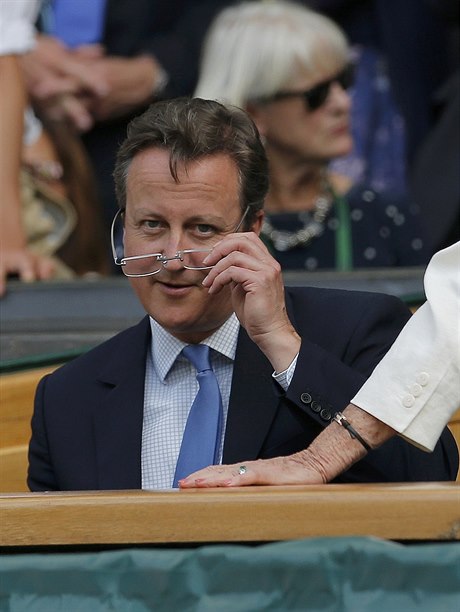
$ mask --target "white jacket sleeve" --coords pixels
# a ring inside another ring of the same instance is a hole
[[[432,450],[453,413],[460,407],[460,241],[453,245],[437,253],[430,262],[425,273],[424,283],[427,300],[410,319],[389,351],[375,369],[371,376],[351,402],[393,428],[409,441],[425,450]]]
[[[36,34],[34,23],[38,13],[40,5],[39,0],[0,0],[0,55],[19,54],[25,53],[34,47]]]

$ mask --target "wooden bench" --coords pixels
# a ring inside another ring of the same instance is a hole
[[[46,367],[0,375],[0,491],[27,491],[26,479],[27,469],[27,451],[31,433],[30,424],[33,408],[34,394],[39,380],[46,374],[53,371],[58,365],[54,365]]]
[[[460,450],[460,407],[454,414],[449,422],[449,428],[453,435],[456,441],[458,447]],[[458,477],[457,475],[457,480],[460,480],[460,469]]]

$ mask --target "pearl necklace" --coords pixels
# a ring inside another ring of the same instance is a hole
[[[262,233],[269,238],[276,250],[283,252],[300,246],[304,247],[315,238],[320,236],[324,231],[324,222],[332,207],[333,203],[333,192],[330,183],[326,177],[324,177],[321,186],[321,193],[315,200],[313,212],[309,215],[303,227],[294,232],[275,229],[267,217],[265,217],[262,228]]]

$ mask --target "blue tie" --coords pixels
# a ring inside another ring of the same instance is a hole
[[[178,487],[178,481],[195,471],[217,462],[219,450],[222,421],[222,401],[218,383],[210,363],[210,350],[208,346],[200,344],[186,346],[181,353],[198,369],[196,377],[199,384],[199,389],[190,410],[185,429],[178,459],[173,483],[173,487]]]

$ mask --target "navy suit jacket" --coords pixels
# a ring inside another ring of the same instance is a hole
[[[303,340],[294,377],[286,394],[273,381],[271,364],[247,335],[244,329],[240,330],[235,360],[222,462],[227,463],[291,454],[306,447],[330,421],[332,415],[345,407],[392,343],[409,316],[409,310],[396,298],[377,294],[313,288],[286,288],[286,304],[290,318]],[[149,320],[146,316],[138,325],[126,330],[42,379],[37,389],[29,455],[29,487],[33,490],[141,489],[141,449],[146,355],[151,339]],[[338,478],[342,482],[382,482],[444,480],[455,479],[458,466],[458,453],[451,433],[446,429],[433,453],[424,453],[396,437],[369,455]]]

